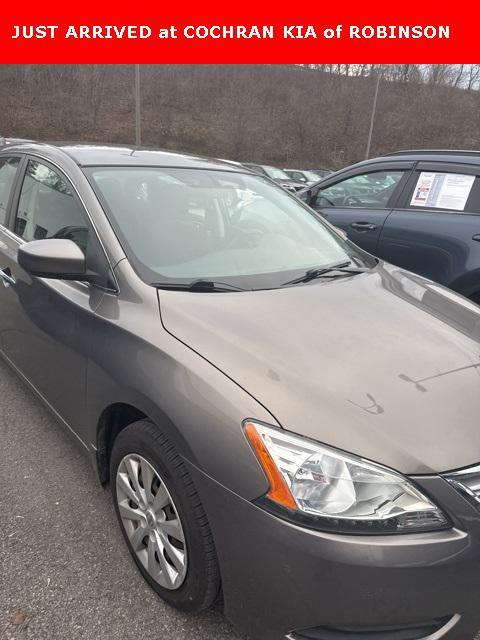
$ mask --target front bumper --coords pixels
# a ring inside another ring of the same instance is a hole
[[[418,638],[433,640],[473,640],[480,625],[480,513],[440,477],[418,478],[417,482],[453,517],[455,528],[443,532],[385,536],[346,536],[307,530],[278,519],[228,490],[189,465],[209,518],[215,540],[221,571],[226,615],[241,630],[256,640],[281,640],[291,637],[310,637],[305,630],[318,629],[347,630],[344,635],[330,636],[355,640],[365,638],[383,638],[381,629],[420,625],[433,620],[443,620],[440,630]],[[379,630],[380,635],[362,635],[364,629]],[[360,630],[351,633],[347,629]]]

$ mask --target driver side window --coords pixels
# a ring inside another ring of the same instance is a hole
[[[318,211],[330,207],[381,209],[387,208],[396,187],[404,174],[403,169],[393,171],[379,171],[356,175],[319,190],[312,200],[311,206]]]
[[[28,163],[23,183],[15,223],[15,233],[26,241],[55,238],[72,240],[86,253],[88,234],[88,227],[81,206],[75,198],[67,182],[57,173],[42,163],[31,160]]]

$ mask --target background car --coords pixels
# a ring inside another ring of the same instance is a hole
[[[252,163],[243,163],[244,166],[260,174],[268,177],[284,188],[295,193],[305,187],[304,183],[293,179],[281,169],[268,165],[263,165]]]
[[[308,171],[315,173],[319,178],[323,178],[333,173],[333,171],[328,169],[311,169]]]
[[[307,170],[285,169],[284,170],[285,173],[290,176],[291,179],[301,182],[308,185],[315,184],[318,180],[318,174],[312,171]]]
[[[374,255],[445,285],[480,303],[480,151],[451,151],[419,150],[397,152],[350,166],[329,176],[313,186],[303,190],[299,195],[303,200],[333,224],[346,232],[351,240]]]

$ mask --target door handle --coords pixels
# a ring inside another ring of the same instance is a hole
[[[2,280],[5,287],[7,287],[12,286],[16,284],[15,278],[11,275],[11,271],[8,267],[2,270],[0,268],[0,277]]]
[[[360,231],[372,231],[376,229],[377,227],[378,226],[367,222],[354,222],[350,224],[350,227]]]
[[[472,236],[472,240],[479,242],[480,242],[480,234],[476,234]]]

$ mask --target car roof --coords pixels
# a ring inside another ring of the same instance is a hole
[[[319,180],[318,184],[328,180],[339,178],[345,173],[355,169],[363,167],[367,169],[370,165],[374,165],[399,162],[399,161],[414,162],[422,161],[427,162],[441,162],[457,164],[480,165],[480,151],[468,150],[447,150],[422,149],[418,150],[402,150],[365,160],[352,164],[330,173]]]
[[[9,151],[14,150],[34,153],[38,155],[42,155],[46,158],[58,158],[58,152],[64,153],[72,159],[80,166],[149,166],[208,169],[219,169],[227,171],[237,172],[243,168],[228,162],[216,159],[150,148],[138,148],[134,146],[56,143],[55,144],[27,143],[8,147]]]
[[[34,141],[29,139],[18,138],[4,137],[0,136],[0,150],[4,149],[6,147],[17,146],[15,145],[26,143],[34,143]]]
[[[480,151],[476,150],[430,149],[420,149],[416,150],[400,150],[384,155],[389,156],[404,156],[408,155],[423,156],[461,156],[470,158],[475,157],[480,158]]]
[[[416,150],[401,150],[389,153],[379,157],[373,158],[362,162],[367,163],[390,160],[394,161],[398,160],[415,161],[437,161],[455,163],[480,164],[480,151],[472,150],[448,150],[428,149],[420,149]]]

